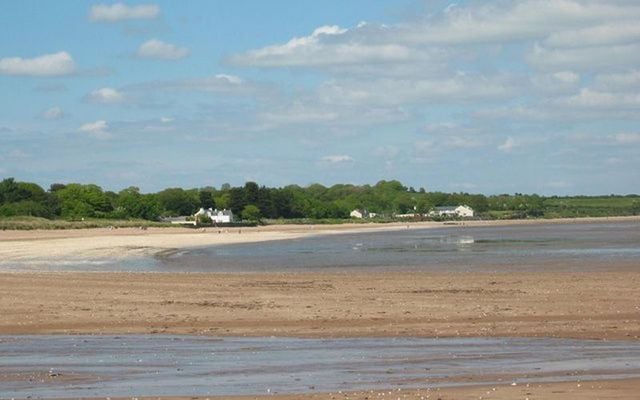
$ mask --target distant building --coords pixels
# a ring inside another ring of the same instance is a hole
[[[225,209],[221,210],[215,209],[210,209],[201,208],[194,216],[196,220],[198,216],[205,216],[209,218],[212,222],[217,223],[233,223],[234,219],[233,211]]]
[[[459,205],[457,206],[446,206],[436,207],[431,211],[429,212],[429,216],[452,217],[474,217],[474,211],[472,208],[465,205]]]
[[[358,219],[369,218],[375,218],[377,215],[377,213],[371,213],[366,210],[362,209],[355,209],[350,213],[350,217]]]

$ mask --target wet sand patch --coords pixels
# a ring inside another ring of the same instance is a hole
[[[4,362],[0,367],[0,375],[9,378],[0,381],[2,393],[10,397],[88,397],[154,395],[222,396],[376,390],[392,387],[404,389],[426,387],[430,388],[475,385],[526,384],[577,380],[584,381],[640,377],[640,343],[552,339],[465,338],[461,339],[377,338],[329,339],[268,338],[213,338],[190,336],[4,336],[0,337],[0,354]],[[43,379],[33,379],[44,369],[51,372]],[[24,371],[33,371],[32,375],[24,375]]]

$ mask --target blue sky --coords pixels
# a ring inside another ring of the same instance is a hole
[[[374,183],[382,179],[398,179],[408,185],[433,190],[487,193],[596,194],[640,193],[640,5],[633,1],[560,0],[476,1],[357,0],[340,1],[160,1],[154,2],[4,1],[0,10],[0,175],[47,185],[54,182],[93,182],[114,191],[134,184],[147,192],[169,187],[199,187],[252,180],[270,186],[294,184]]]

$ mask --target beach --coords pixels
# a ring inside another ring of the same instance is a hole
[[[0,334],[91,334],[159,333],[240,336],[350,337],[369,336],[467,337],[542,337],[638,340],[640,336],[640,274],[629,272],[587,273],[506,273],[502,274],[360,273],[245,274],[119,273],[38,273],[0,273]]]
[[[578,272],[531,271],[477,272],[384,272],[206,273],[56,272],[46,271],[46,263],[36,271],[0,272],[0,335],[81,334],[182,334],[218,337],[297,337],[306,338],[411,337],[439,338],[466,337],[535,337],[635,341],[640,339],[640,272],[612,263],[606,271]],[[138,230],[130,229],[71,231],[0,232],[0,255],[5,262],[30,260],[145,257],[192,247],[292,239],[339,233],[441,227],[441,223],[322,226],[274,226],[221,230],[210,228],[197,231],[181,228]],[[636,398],[640,387],[639,379],[558,382],[527,386],[511,384],[507,376],[493,387],[475,386],[426,390],[404,390],[387,394],[391,398],[475,399],[480,398],[581,399]],[[361,399],[382,398],[379,391],[283,396],[269,394],[268,398],[289,399]],[[506,225],[527,223],[522,221],[495,222]],[[494,222],[476,221],[465,224],[490,224]],[[551,223],[589,223],[572,220]]]
[[[24,261],[45,261],[59,259],[77,260],[103,258],[147,257],[186,248],[292,239],[344,233],[381,232],[405,229],[424,229],[451,226],[481,227],[556,224],[587,224],[593,222],[619,222],[640,221],[640,216],[625,217],[536,220],[483,220],[439,222],[432,221],[382,224],[370,223],[351,223],[331,225],[275,225],[235,228],[222,228],[208,227],[199,229],[178,227],[174,228],[157,228],[139,229],[135,228],[47,230],[18,231],[12,230],[0,231],[0,258],[1,262]]]

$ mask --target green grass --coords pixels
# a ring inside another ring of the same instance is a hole
[[[598,196],[596,197],[578,197],[548,198],[544,200],[544,214],[546,218],[569,217],[584,217],[588,216],[595,217],[637,215],[640,211],[640,196]]]
[[[73,221],[57,219],[51,220],[37,217],[20,216],[16,217],[4,217],[0,218],[0,230],[28,230],[45,229],[49,230],[68,229],[105,228],[110,226],[122,228],[127,227],[167,227],[172,226],[171,224],[142,220],[120,220],[98,219],[86,219],[83,221]]]

